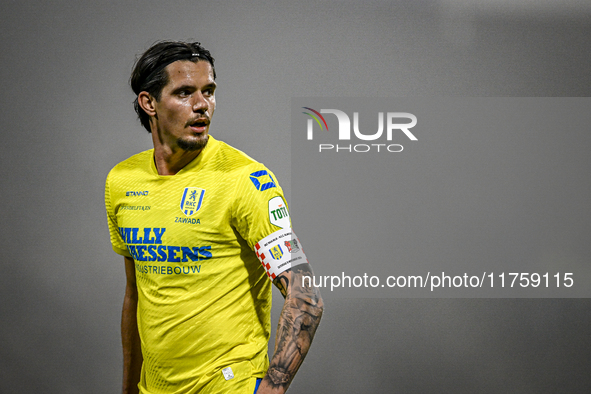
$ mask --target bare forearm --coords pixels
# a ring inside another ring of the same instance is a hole
[[[275,351],[268,370],[259,389],[258,393],[282,393],[286,391],[303,361],[309,349],[323,312],[323,303],[318,289],[311,287],[303,287],[301,276],[312,274],[308,264],[293,267],[290,275],[280,276],[277,286],[286,298],[279,320],[275,344]]]
[[[138,385],[140,378],[141,368],[143,361],[141,350],[141,344],[138,331],[137,322],[137,296],[138,295],[126,290],[122,313],[121,330],[123,354],[123,381],[122,392],[125,394],[133,394],[138,393]]]

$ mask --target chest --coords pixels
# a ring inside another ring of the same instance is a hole
[[[231,225],[234,190],[232,182],[226,182],[222,179],[190,177],[188,178],[147,181],[119,191],[115,209],[120,232],[127,245],[168,245],[195,246],[232,243],[237,237]]]

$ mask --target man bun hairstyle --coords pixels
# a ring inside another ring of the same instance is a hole
[[[148,132],[151,132],[149,120],[149,115],[139,106],[138,99],[139,92],[145,91],[154,97],[157,101],[160,100],[161,94],[164,87],[169,81],[168,74],[165,69],[169,64],[179,60],[187,60],[195,62],[202,60],[208,61],[212,66],[214,80],[216,76],[214,64],[214,60],[209,51],[202,46],[199,42],[165,41],[161,41],[156,43],[141,55],[135,64],[130,79],[130,84],[133,91],[136,95],[134,102],[134,107],[139,119],[141,123]]]

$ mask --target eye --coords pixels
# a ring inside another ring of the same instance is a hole
[[[214,89],[210,88],[208,89],[207,89],[203,91],[203,95],[206,96],[210,97],[214,95]]]

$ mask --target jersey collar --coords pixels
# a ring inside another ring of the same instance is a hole
[[[199,154],[199,155],[174,175],[170,176],[159,175],[155,165],[154,156],[154,151],[152,148],[152,153],[150,156],[150,170],[155,176],[164,178],[168,178],[184,174],[184,173],[198,169],[204,165],[215,153],[219,146],[219,142],[210,133],[208,142],[206,146]]]

